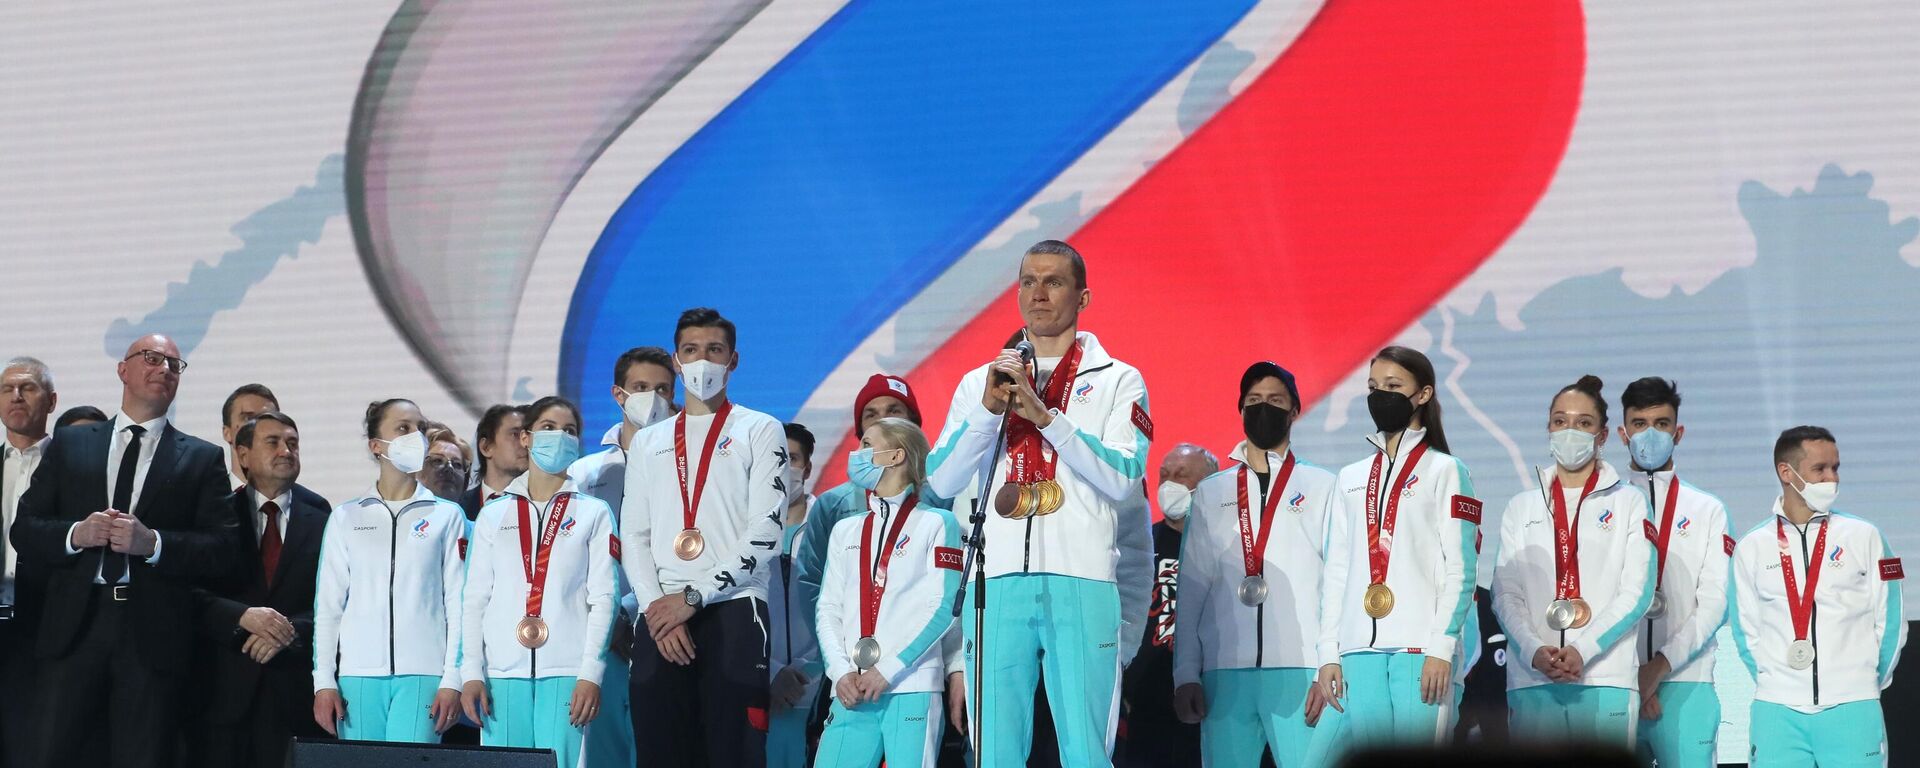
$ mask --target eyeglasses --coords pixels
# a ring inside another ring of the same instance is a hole
[[[430,470],[437,471],[450,469],[463,475],[467,472],[468,466],[465,462],[444,460],[430,457],[425,462],[425,467]]]
[[[141,358],[142,362],[149,367],[160,367],[164,365],[171,373],[180,374],[188,367],[187,362],[180,358],[168,356],[155,350],[141,350],[127,356],[123,361],[133,359],[137,357]]]

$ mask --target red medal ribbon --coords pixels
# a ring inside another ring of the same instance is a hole
[[[1056,455],[1047,448],[1039,429],[1034,423],[1015,413],[1009,404],[1006,415],[1007,453],[1010,464],[1005,482],[1016,484],[1031,483],[1055,478]],[[1064,410],[1082,355],[1081,343],[1076,341],[1057,366],[1040,395],[1043,405],[1052,410]]]
[[[1385,456],[1384,452],[1375,454],[1367,487],[1366,507],[1371,584],[1384,584],[1391,554],[1393,533],[1396,525],[1398,505],[1408,478],[1428,448],[1427,444],[1423,442],[1413,448],[1407,459],[1405,469],[1395,482],[1382,514],[1379,496],[1382,470]]]
[[[715,413],[713,422],[704,443],[700,459],[701,463],[690,494],[688,482],[689,471],[686,432],[686,414],[683,410],[676,419],[674,435],[674,449],[680,489],[683,502],[683,529],[695,529],[696,516],[707,480],[713,455],[733,403],[729,402],[720,407]]]
[[[1676,475],[1671,477],[1665,503],[1665,508],[1659,528],[1659,533],[1655,542],[1657,559],[1656,590],[1663,584],[1664,570],[1672,527],[1672,523],[1677,504],[1678,493],[1680,482]]]
[[[1776,524],[1783,578],[1796,640],[1804,640],[1808,638],[1815,592],[1824,556],[1824,547],[1828,528],[1826,518],[1821,519],[1819,532],[1806,567],[1807,571],[1806,587],[1804,593],[1797,589],[1789,551],[1784,519],[1776,517]]]
[[[1251,511],[1248,476],[1251,470],[1243,462],[1238,473],[1238,498],[1239,520],[1245,574],[1250,577],[1263,573],[1264,560],[1263,554],[1266,549],[1274,515],[1295,465],[1295,456],[1289,451],[1278,474],[1270,485],[1261,515],[1260,530],[1256,539],[1251,527]]]
[[[543,524],[537,550],[532,539],[531,511],[532,503],[525,497],[518,497],[519,528],[524,569],[529,587],[526,602],[526,616],[540,617],[551,552],[572,494],[562,493],[553,497],[547,518]]]
[[[1595,466],[1581,491],[1570,520],[1562,489],[1557,472],[1551,484],[1550,494],[1556,544],[1556,600],[1576,599],[1581,597],[1579,568],[1577,564],[1579,512],[1585,500],[1595,490],[1600,468]]]
[[[862,567],[869,568],[864,578],[865,588],[861,595],[861,619],[862,637],[872,637],[875,631],[878,612],[888,579],[881,581],[875,579],[875,573],[887,571],[895,545],[907,519],[917,503],[917,494],[911,494],[903,503],[887,535],[877,565],[869,565],[874,563],[870,549],[873,538],[873,522],[877,516],[869,512],[862,526],[861,559]],[[868,492],[870,508],[872,493]]]

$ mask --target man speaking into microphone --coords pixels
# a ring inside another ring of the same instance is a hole
[[[984,571],[987,577],[983,649],[974,649],[973,591],[968,589],[962,627],[966,641],[967,686],[984,658],[986,674],[970,723],[981,730],[981,765],[988,768],[1024,767],[1030,749],[1035,687],[1043,675],[1063,766],[1111,766],[1121,666],[1134,652],[1150,587],[1150,533],[1142,480],[1152,430],[1144,381],[1136,369],[1109,356],[1094,335],[1079,331],[1077,321],[1091,300],[1083,257],[1065,242],[1047,240],[1028,249],[1019,268],[1017,298],[1031,355],[1010,349],[959,382],[937,448],[929,458],[933,494],[953,499],[987,471]]]

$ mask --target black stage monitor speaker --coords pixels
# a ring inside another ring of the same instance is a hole
[[[433,766],[460,766],[464,768],[556,768],[556,758],[552,750],[421,744],[400,744],[381,742],[341,741],[318,739],[295,739],[284,768],[423,768]]]

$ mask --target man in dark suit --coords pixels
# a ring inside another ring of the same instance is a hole
[[[238,526],[239,567],[235,578],[217,589],[199,589],[201,632],[208,638],[202,752],[195,766],[282,766],[290,737],[325,737],[311,715],[313,692],[311,644],[316,577],[321,540],[329,509],[324,500],[296,483],[300,470],[298,426],[284,413],[262,412],[236,429],[233,450],[247,485],[227,499]]]
[[[166,418],[186,364],[172,340],[152,334],[133,342],[117,369],[123,388],[121,412],[111,422],[59,430],[35,472],[9,536],[22,560],[46,575],[34,652],[41,668],[36,705],[41,716],[37,765],[161,766],[173,757],[181,718],[180,692],[188,685],[194,635],[195,587],[210,586],[229,575],[237,560],[236,520],[223,500],[229,492],[221,449],[173,429]]]
[[[22,570],[12,546],[0,547],[0,765],[29,765],[26,747],[31,743],[34,669],[30,654],[33,637],[33,598],[41,582],[30,568]],[[0,441],[0,537],[17,518],[18,503],[49,442],[48,419],[58,401],[51,373],[43,362],[30,357],[15,357],[0,368],[0,422],[5,428],[5,439]]]

